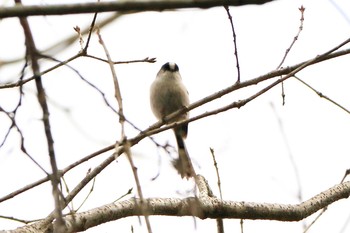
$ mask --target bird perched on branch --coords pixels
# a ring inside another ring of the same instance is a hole
[[[150,88],[150,100],[152,111],[158,120],[162,120],[168,115],[186,107],[189,105],[189,97],[188,92],[182,81],[182,80],[177,63],[168,62],[162,66]],[[185,176],[187,179],[195,175],[193,167],[187,151],[184,139],[187,137],[188,128],[188,124],[187,123],[174,127],[174,131],[178,148],[179,158],[173,161],[174,166],[183,179]],[[186,112],[167,122],[168,124],[179,121],[184,120],[189,118],[189,113]]]

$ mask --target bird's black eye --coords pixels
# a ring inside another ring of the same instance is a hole
[[[179,68],[176,63],[168,62],[164,64],[161,69],[167,71],[175,72],[180,70],[179,69]]]

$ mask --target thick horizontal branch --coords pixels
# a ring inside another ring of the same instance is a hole
[[[222,218],[247,219],[255,219],[285,221],[299,221],[338,200],[349,197],[350,193],[350,181],[336,185],[306,201],[296,205],[284,204],[275,204],[261,203],[245,202],[225,201],[215,197],[211,197],[202,190],[199,197],[191,197],[182,199],[178,198],[150,198],[145,200],[148,204],[148,215],[179,216],[195,216],[201,219],[211,218],[212,219]],[[143,215],[140,206],[140,200],[132,198],[124,201],[108,204],[88,211],[65,217],[67,228],[67,232],[72,232],[83,231],[87,229],[110,221],[114,221],[126,217]],[[11,232],[40,232],[40,221],[31,225],[25,226]],[[205,179],[201,176],[198,176],[200,181],[204,183]]]
[[[4,7],[0,8],[0,18],[32,16],[47,15],[54,15],[77,14],[84,13],[107,12],[112,12],[119,11],[117,12],[160,11],[187,8],[208,8],[226,5],[233,6],[238,6],[252,4],[263,4],[274,0],[191,0],[151,1],[137,0],[139,1],[119,1],[107,2],[85,3],[77,4],[79,3],[70,4],[48,5],[43,5],[23,6],[17,5],[13,7]]]

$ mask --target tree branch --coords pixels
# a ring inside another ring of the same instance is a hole
[[[291,221],[299,221],[309,216],[319,210],[341,199],[348,198],[350,194],[350,181],[336,185],[304,202],[295,205],[246,202],[224,201],[219,198],[211,197],[204,177],[199,175],[199,180],[204,185],[199,185],[200,193],[199,197],[190,197],[182,199],[178,198],[151,198],[143,200],[148,204],[148,215],[183,216],[195,216],[201,219],[211,218],[214,219],[220,218],[264,220]],[[126,217],[143,215],[143,211],[140,207],[140,200],[132,198],[131,199],[115,203],[108,204],[88,211],[65,217],[67,228],[67,232],[74,232],[83,231],[87,229],[110,221],[114,221]],[[9,232],[13,233],[24,232],[44,232],[39,229],[40,221],[31,225],[28,225]]]
[[[229,6],[239,6],[251,4],[263,4],[275,0],[201,0],[199,1],[195,0],[191,1],[187,0],[151,1],[145,1],[140,0],[136,1],[121,1],[107,2],[85,3],[46,5],[18,6],[0,8],[0,18],[17,17],[31,16],[58,15],[88,13],[105,12],[114,12],[116,11],[121,12],[154,11],[158,11],[171,10],[185,8],[208,8],[226,5]]]
[[[52,175],[50,175],[52,186],[52,191],[54,199],[55,207],[54,213],[55,213],[56,224],[59,226],[63,226],[62,209],[60,196],[61,192],[59,188],[60,179],[57,166],[54,147],[54,142],[51,130],[50,120],[50,116],[45,92],[40,74],[40,67],[38,61],[38,54],[34,40],[27,18],[21,16],[19,19],[23,29],[25,37],[26,53],[27,56],[30,60],[37,91],[37,97],[43,113],[43,121],[46,139],[52,172]],[[14,0],[18,7],[22,5],[21,0]],[[63,232],[63,230],[61,229],[57,231],[58,233]]]

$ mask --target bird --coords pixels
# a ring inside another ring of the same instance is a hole
[[[182,78],[179,72],[179,68],[177,64],[173,62],[167,62],[162,66],[157,74],[155,79],[151,85],[150,90],[150,102],[151,108],[155,116],[159,120],[163,120],[166,116],[179,110],[185,108],[189,105],[189,95],[187,90],[182,81]],[[182,178],[188,178],[196,176],[185,144],[188,131],[188,124],[187,123],[174,127],[173,129],[177,143],[179,157],[171,162]],[[167,124],[173,123],[179,121],[189,119],[189,113],[185,112],[169,122]]]

